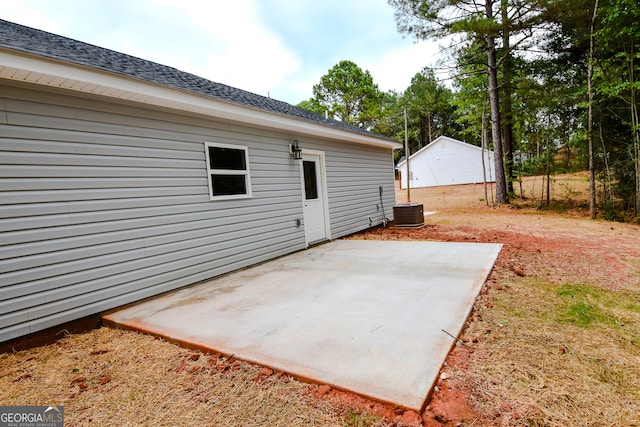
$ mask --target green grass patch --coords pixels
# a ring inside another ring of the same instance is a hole
[[[610,291],[606,291],[602,289],[586,285],[565,284],[556,289],[556,294],[561,297],[560,311],[559,320],[571,323],[581,327],[587,327],[596,322],[611,325],[617,325],[620,323],[618,318],[612,314],[608,308],[612,308],[625,300],[613,296]]]
[[[603,290],[591,286],[583,285],[568,284],[564,284],[556,290],[556,294],[560,296],[566,297],[583,299],[591,296],[599,299]]]
[[[600,308],[592,304],[581,301],[568,307],[561,319],[561,320],[570,322],[578,326],[585,327],[589,326],[592,322],[597,321],[609,323],[609,318]]]
[[[597,325],[609,328],[612,337],[616,337],[639,349],[640,345],[640,334],[638,334],[638,323],[640,311],[640,293],[628,290],[620,291],[609,290],[587,285],[565,284],[555,289],[555,294],[560,297],[555,306],[557,321],[570,323],[583,328],[589,328]]]
[[[381,418],[367,412],[363,413],[357,413],[349,409],[347,416],[347,418],[344,423],[344,427],[372,427],[380,425]]]
[[[572,324],[585,329],[597,325],[618,329],[622,328],[627,332],[619,331],[622,335],[629,335],[633,343],[640,342],[640,336],[635,337],[632,331],[636,329],[634,325],[638,323],[640,311],[640,292],[628,290],[610,290],[590,285],[566,283],[560,286],[533,278],[521,290],[527,289],[526,298],[509,292],[494,301],[495,308],[501,312],[498,322],[502,327],[508,324],[510,318],[516,319],[529,318],[533,316],[546,324],[559,322]]]

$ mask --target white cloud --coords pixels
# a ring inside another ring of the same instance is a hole
[[[439,48],[436,42],[422,42],[413,44],[401,49],[391,51],[380,57],[371,58],[371,63],[360,66],[364,69],[368,69],[372,75],[374,80],[382,91],[386,91],[393,90],[399,92],[403,92],[409,86],[414,75],[422,70],[425,66],[436,66],[435,61],[438,56]]]
[[[300,62],[292,52],[277,35],[267,28],[256,14],[255,0],[236,0],[232,2],[212,2],[202,3],[196,0],[182,1],[178,8],[173,1],[164,0],[162,4],[163,13],[169,13],[180,17],[179,27],[186,28],[191,26],[197,29],[200,37],[196,39],[185,37],[180,41],[181,51],[182,58],[176,58],[170,65],[228,85],[266,95],[270,88],[276,85],[300,67]]]

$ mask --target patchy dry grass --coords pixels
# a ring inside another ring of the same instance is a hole
[[[471,397],[477,410],[489,419],[493,416],[503,425],[578,426],[640,425],[640,314],[637,309],[640,292],[606,290],[589,286],[568,284],[558,285],[541,281],[535,277],[504,284],[504,290],[482,297],[478,303],[486,305],[479,308],[466,333],[483,338],[470,357],[467,371],[459,375],[471,381],[474,386]]]
[[[65,425],[118,426],[203,426],[319,426],[382,425],[380,419],[366,412],[362,415],[339,406],[334,406],[313,396],[316,386],[301,383],[282,373],[277,373],[240,361],[226,360],[223,356],[206,354],[187,350],[153,337],[126,331],[103,328],[86,333],[70,336],[50,345],[15,353],[0,354],[0,403],[4,405],[65,405]],[[366,419],[367,423],[351,424],[354,416]]]

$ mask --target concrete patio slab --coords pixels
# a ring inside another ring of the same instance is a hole
[[[455,336],[459,334],[477,296],[501,249],[498,244],[339,240],[237,272],[115,312],[104,317],[106,324],[136,329],[190,345],[222,353],[287,372],[293,375],[415,410],[421,410],[454,341],[445,331]]]

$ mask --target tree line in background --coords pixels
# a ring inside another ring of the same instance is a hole
[[[640,219],[640,117],[637,94],[640,89],[640,5],[637,0],[429,0],[388,0],[395,11],[398,30],[421,40],[448,41],[446,66],[452,70],[449,86],[438,80],[433,70],[426,68],[417,73],[402,93],[380,91],[369,72],[348,60],[338,62],[313,88],[313,98],[299,103],[300,107],[365,128],[404,142],[404,110],[409,118],[408,135],[410,152],[414,153],[440,135],[448,135],[479,146],[484,135],[495,155],[496,203],[507,203],[515,196],[514,183],[523,175],[549,175],[589,169],[591,178],[591,214],[595,219],[597,210],[608,219]]]

